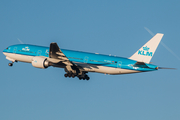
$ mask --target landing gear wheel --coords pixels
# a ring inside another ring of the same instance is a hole
[[[85,75],[85,79],[88,80],[90,79],[88,75]]]
[[[13,66],[13,63],[10,63],[7,65],[12,66]]]
[[[68,73],[68,77],[70,78],[71,77],[71,73]]]
[[[74,74],[71,75],[73,79],[75,76]]]
[[[89,80],[91,78],[87,77],[86,80]]]
[[[63,75],[66,77],[68,77],[68,75],[66,74]]]

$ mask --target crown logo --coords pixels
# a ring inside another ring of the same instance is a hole
[[[29,51],[30,50],[28,46],[24,48],[22,48],[22,50],[27,51]]]
[[[149,51],[150,47],[149,49],[147,46],[142,48],[144,49],[142,50]]]

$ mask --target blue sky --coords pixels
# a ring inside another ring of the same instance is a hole
[[[69,78],[64,78],[64,70],[51,67],[45,70],[34,68],[31,64],[23,63],[15,63],[13,67],[8,66],[9,62],[1,52],[0,57],[1,74],[0,85],[0,120],[37,120],[41,119],[46,120],[118,120],[179,120],[180,118],[180,70],[180,61],[165,48],[160,44],[152,60],[153,64],[163,67],[174,67],[178,70],[160,70],[152,72],[124,75],[107,75],[95,73],[88,73],[91,79],[87,81]],[[82,51],[92,52],[96,52],[104,54],[110,54],[125,57],[129,57],[133,54],[152,37],[144,28],[145,26],[154,33],[164,33],[162,41],[166,45],[179,57],[180,34],[180,17],[179,13],[180,9],[180,2],[175,0],[167,1],[160,0],[142,1],[126,0],[128,1],[112,0],[94,0],[80,1],[68,0],[64,1],[58,0],[34,0],[30,1],[18,0],[0,0],[0,50],[2,51],[7,47],[14,44],[19,44],[18,38],[24,43],[47,46],[52,42],[57,42],[60,48]]]

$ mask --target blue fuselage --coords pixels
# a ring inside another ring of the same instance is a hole
[[[70,50],[62,49],[61,50],[70,61],[74,63],[83,63],[91,65],[95,65],[107,67],[124,69],[131,70],[139,71],[140,72],[151,71],[156,70],[157,66],[149,64],[134,66],[135,65],[137,61],[136,61],[129,59],[120,57],[104,55],[100,54],[83,52]],[[45,47],[32,45],[24,44],[20,44],[18,45],[13,45],[4,50],[3,53],[8,53],[27,56],[43,56],[48,58],[49,56],[49,47]]]

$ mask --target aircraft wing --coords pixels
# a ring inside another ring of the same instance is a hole
[[[56,44],[58,43],[51,43],[50,45],[49,54],[49,58],[52,58],[60,60],[60,63],[71,66],[75,65],[70,61],[69,60],[60,49],[58,45]]]

